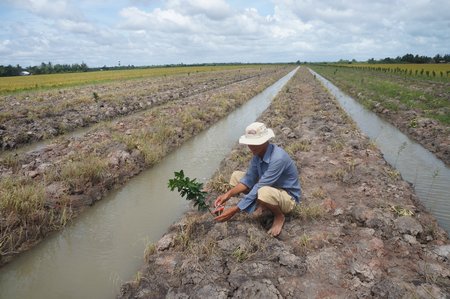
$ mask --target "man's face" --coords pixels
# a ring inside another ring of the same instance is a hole
[[[252,153],[253,155],[257,155],[261,157],[263,157],[264,154],[267,146],[267,143],[263,143],[265,144],[257,145],[248,145],[248,147]]]

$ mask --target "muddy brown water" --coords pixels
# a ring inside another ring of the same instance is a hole
[[[115,298],[121,284],[132,279],[143,263],[143,254],[147,244],[155,243],[167,230],[188,208],[188,203],[175,192],[170,192],[167,186],[168,180],[173,177],[173,172],[183,169],[186,175],[204,182],[218,169],[221,160],[228,154],[248,124],[252,122],[270,105],[271,101],[298,69],[295,69],[238,109],[205,131],[190,140],[155,166],[132,179],[125,186],[114,192],[85,212],[71,225],[49,237],[35,248],[23,254],[0,270],[0,298],[96,298]]]
[[[380,118],[374,113],[368,110],[352,98],[344,93],[326,79],[310,69],[310,71],[317,78],[339,102],[344,109],[352,118],[356,122],[358,126],[368,137],[374,141],[383,154],[384,159],[395,168],[398,170],[404,180],[412,184],[418,197],[423,204],[436,218],[441,227],[450,235],[450,168],[430,152],[419,144],[413,141],[395,127]]]

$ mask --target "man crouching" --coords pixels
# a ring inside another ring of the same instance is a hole
[[[241,193],[246,194],[237,205],[227,209],[220,215],[214,219],[218,221],[227,221],[239,211],[244,211],[251,213],[258,209],[258,213],[265,209],[271,211],[274,216],[273,224],[268,233],[275,237],[280,234],[285,221],[285,214],[291,212],[295,206],[300,200],[301,190],[298,178],[298,171],[294,161],[290,157],[283,149],[274,144],[269,143],[269,139],[275,136],[273,130],[268,128],[262,123],[258,122],[254,122],[247,127],[244,135],[240,137],[239,143],[247,145],[253,154],[253,157],[246,172],[238,171],[233,172],[230,181],[232,188],[227,192],[217,197],[214,203],[217,210],[228,200],[232,197]]]

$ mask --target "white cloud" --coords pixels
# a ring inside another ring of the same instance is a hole
[[[6,54],[11,50],[9,46],[11,43],[11,41],[9,40],[3,40],[1,41],[0,42],[0,54]]]
[[[77,9],[75,5],[72,5],[71,1],[67,0],[6,0],[9,2],[18,7],[29,11],[32,13],[42,17],[56,19],[62,18],[69,19],[80,19],[82,16],[81,12]]]
[[[7,9],[0,19],[0,64],[31,64],[49,61],[56,63],[71,63],[84,61],[90,65],[115,65],[119,59],[122,64],[146,65],[151,64],[240,61],[245,62],[301,61],[323,61],[328,60],[381,58],[409,53],[432,56],[438,53],[446,55],[450,46],[450,2],[446,0],[380,0],[376,1],[360,0],[255,0],[249,1],[221,0],[118,0],[113,2],[105,0],[7,0],[6,4],[0,4],[2,10]]]
[[[57,22],[57,26],[62,29],[73,33],[93,34],[97,32],[95,26],[89,23],[85,22],[80,22],[64,19],[62,20],[58,20]]]
[[[186,14],[193,15],[203,15],[210,19],[215,20],[222,20],[232,15],[232,9],[226,1],[222,0],[168,0],[168,7]]]
[[[196,27],[191,17],[183,15],[171,9],[163,10],[158,8],[151,12],[145,12],[136,7],[129,7],[121,10],[120,15],[123,19],[122,23],[120,25],[121,28],[135,30],[152,30],[166,32],[178,32],[195,31]]]

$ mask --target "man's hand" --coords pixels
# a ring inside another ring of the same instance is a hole
[[[223,213],[224,209],[224,205],[220,205],[215,208],[215,209],[212,213],[216,215],[217,216],[221,215]]]
[[[224,212],[220,215],[214,218],[216,221],[223,222],[228,220],[236,214],[240,209],[236,206],[235,206],[228,209],[224,210]]]
[[[224,193],[226,194],[223,194],[217,197],[217,198],[214,203],[214,206],[217,207],[225,203],[230,197],[229,195],[228,197],[228,193]]]

